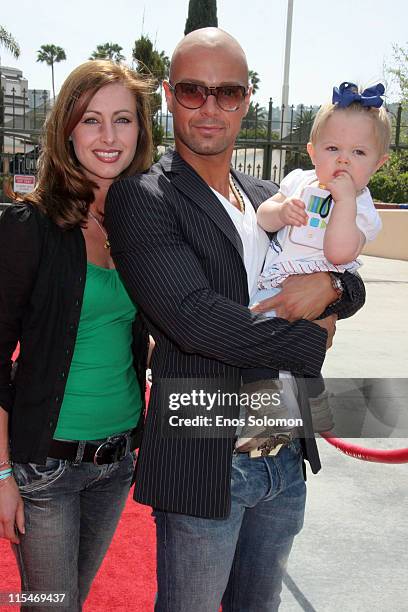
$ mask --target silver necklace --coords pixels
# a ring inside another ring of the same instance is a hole
[[[110,244],[107,232],[105,230],[99,221],[89,209],[88,213],[91,218],[92,218],[99,228],[105,237],[105,241],[104,246],[105,249],[110,249]]]

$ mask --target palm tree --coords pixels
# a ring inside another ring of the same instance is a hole
[[[285,165],[287,174],[295,168],[301,168],[305,170],[313,169],[313,165],[305,149],[305,145],[309,141],[311,129],[316,115],[316,111],[313,107],[307,108],[300,104],[293,116],[293,121],[290,133],[284,138],[293,144],[286,153]]]
[[[244,119],[244,120],[253,121],[257,120],[260,121],[266,121],[268,117],[268,112],[266,108],[261,106],[257,103],[251,101],[249,105],[248,111]]]
[[[258,73],[255,71],[251,70],[248,71],[249,81],[252,87],[252,94],[254,95],[257,91],[259,88],[260,79]]]
[[[0,24],[0,47],[3,47],[7,50],[17,59],[20,54],[20,49],[19,45],[12,35],[2,26]],[[4,115],[5,111],[4,100],[4,93],[3,88],[0,87],[0,125],[4,127]],[[4,147],[4,133],[2,130],[0,133],[0,162],[1,160]]]
[[[52,82],[53,96],[55,100],[54,65],[54,64],[67,59],[64,49],[60,47],[53,44],[48,45],[42,45],[38,51],[37,62],[44,62],[51,67],[52,73]]]
[[[94,50],[89,60],[103,59],[107,59],[113,61],[118,64],[125,60],[125,56],[120,53],[123,49],[120,45],[113,43],[108,42],[104,44],[97,45],[95,52]]]
[[[291,139],[299,142],[304,144],[308,142],[310,135],[311,130],[316,114],[315,110],[313,108],[305,109],[302,104],[298,109],[294,117],[293,125],[291,130],[293,135]]]
[[[17,59],[20,54],[20,49],[19,45],[12,35],[2,26],[0,26],[0,46],[3,46],[7,50]]]
[[[239,138],[265,138],[267,133],[267,126],[268,112],[265,107],[261,107],[258,103],[250,102],[248,111],[242,122],[242,127]]]

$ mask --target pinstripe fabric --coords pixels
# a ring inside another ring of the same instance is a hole
[[[160,509],[213,518],[228,516],[230,504],[229,492],[232,446],[232,439],[171,439],[160,436],[161,403],[158,399],[160,380],[171,378],[216,378],[232,380],[238,389],[239,368],[260,367],[289,370],[300,375],[316,375],[320,370],[325,354],[326,332],[306,320],[292,323],[276,318],[269,319],[252,314],[247,308],[248,296],[246,273],[242,259],[242,243],[226,211],[207,185],[176,152],[170,151],[146,174],[125,179],[114,184],[109,192],[104,214],[113,258],[131,296],[140,306],[156,343],[152,364],[153,386],[142,446],[138,462],[135,495],[137,500]],[[255,207],[277,190],[276,185],[237,173],[236,178]],[[354,279],[351,283],[357,293],[360,280]],[[346,311],[351,312],[354,308],[347,306]]]

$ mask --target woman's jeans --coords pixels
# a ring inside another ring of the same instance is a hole
[[[302,468],[302,456],[299,440],[295,441],[282,448],[277,455],[252,459],[245,453],[234,455],[232,465],[232,504],[230,516],[225,519],[206,519],[180,514],[158,511],[154,512],[157,532],[158,582],[158,595],[155,610],[159,612],[218,612],[221,601],[223,612],[270,612],[278,610],[283,576],[294,537],[300,530],[303,524],[306,490]]]
[[[71,463],[67,461],[49,458],[44,466],[30,463],[14,465],[14,475],[24,502],[25,514],[25,535],[20,535],[20,544],[13,547],[20,570],[22,591],[33,591],[65,593],[64,606],[22,607],[21,610],[47,611],[67,609],[71,612],[80,611],[89,591],[92,582],[109,546],[128,495],[134,468],[134,453],[130,452],[120,462],[98,466],[88,462]]]

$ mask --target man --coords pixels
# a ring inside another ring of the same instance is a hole
[[[154,506],[157,529],[158,585],[157,612],[216,612],[222,600],[223,611],[272,611],[279,607],[282,576],[295,533],[302,527],[305,499],[302,454],[306,454],[315,472],[320,466],[314,440],[289,440],[264,457],[252,458],[247,453],[234,453],[234,436],[171,436],[163,426],[169,407],[168,388],[185,388],[186,381],[199,379],[239,391],[240,369],[264,367],[289,370],[298,375],[317,375],[334,332],[335,315],[312,323],[338,296],[327,273],[289,279],[283,292],[271,302],[278,314],[295,322],[253,314],[247,307],[263,261],[268,239],[256,225],[255,210],[259,203],[277,191],[276,185],[234,172],[230,167],[234,143],[249,105],[248,70],[245,54],[235,39],[217,28],[206,28],[187,35],[177,47],[172,58],[169,83],[164,84],[168,106],[173,115],[176,151],[167,152],[148,174],[117,182],[109,192],[106,221],[114,260],[132,298],[140,305],[156,343],[152,364],[153,384],[143,443],[138,460],[135,500]],[[344,274],[344,295],[336,305],[338,315],[349,316],[364,302],[364,289],[359,278]]]

